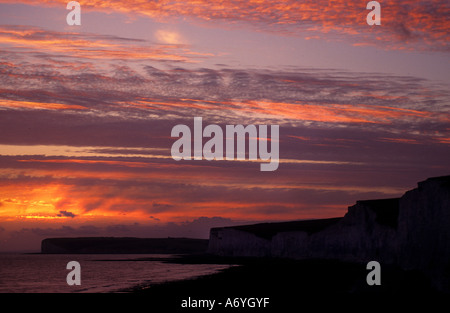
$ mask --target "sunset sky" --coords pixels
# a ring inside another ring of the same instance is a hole
[[[208,228],[247,223],[342,216],[356,200],[398,197],[425,178],[450,174],[450,5],[447,0],[381,0],[381,26],[370,26],[366,23],[367,1],[282,0],[166,1],[81,1],[81,26],[66,24],[67,1],[0,1],[0,251],[39,250],[42,238],[71,236],[208,237]],[[203,125],[279,125],[279,167],[275,172],[261,172],[259,161],[173,160],[171,129],[179,123],[193,127],[193,117],[203,117]]]

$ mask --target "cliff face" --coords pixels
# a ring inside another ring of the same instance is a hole
[[[446,176],[427,180],[418,184],[418,188],[407,192],[400,200],[400,207],[398,237],[399,259],[399,263],[403,268],[410,269],[423,269],[433,280],[437,284],[439,288],[450,290],[450,177]]]
[[[393,263],[395,260],[395,244],[391,239],[395,237],[396,225],[386,225],[376,222],[379,217],[374,209],[378,207],[379,203],[372,201],[369,202],[361,201],[349,208],[348,213],[337,223],[319,232],[310,235],[301,231],[281,232],[274,237],[271,244],[272,248],[272,255],[278,257],[296,258],[300,259],[309,258],[338,259],[347,261],[362,262],[373,260],[381,260],[387,263]],[[391,199],[387,200],[383,200],[382,203],[391,202],[398,202],[398,199]]]
[[[429,179],[418,184],[418,188],[407,192],[400,199],[389,199],[361,201],[350,207],[344,217],[324,224],[325,220],[301,221],[294,225],[290,221],[284,228],[283,223],[277,223],[276,231],[268,224],[220,228],[211,229],[208,251],[213,254],[231,256],[279,257],[301,259],[313,258],[334,259],[357,262],[367,262],[373,260],[386,264],[396,264],[405,269],[417,269],[422,270],[434,278],[441,277],[443,272],[450,272],[450,176]],[[313,232],[310,231],[311,223],[326,225]],[[263,227],[272,228],[268,236],[261,236]],[[439,284],[449,287],[448,281],[440,278]]]
[[[259,237],[254,234],[244,231],[232,228],[231,226],[226,228],[213,228],[210,233],[210,238],[208,250],[211,253],[222,256],[241,256],[246,257],[253,256],[264,257],[271,256],[270,241],[264,238]]]
[[[300,221],[295,224],[296,228],[292,227],[284,227],[290,223],[276,223],[277,231],[263,231],[264,228],[275,228],[270,224],[259,224],[252,227],[235,227],[215,228],[211,230],[208,251],[214,254],[228,256],[278,257],[302,259],[309,258],[341,259],[351,261],[363,261],[368,260],[374,256],[392,263],[394,246],[391,238],[395,236],[397,224],[395,211],[398,212],[398,199],[390,199],[375,201],[360,201],[349,209],[348,213],[342,218],[320,220]],[[383,214],[377,214],[377,209],[385,207],[383,206],[393,207],[395,222],[382,224],[377,222]],[[319,230],[311,231],[315,224],[322,224]]]

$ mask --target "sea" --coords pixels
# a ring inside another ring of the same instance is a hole
[[[180,256],[163,254],[35,254],[0,254],[0,293],[96,293],[129,292],[134,288],[144,289],[160,283],[194,278],[215,273],[231,266],[220,264],[191,264],[169,263],[163,262],[168,258],[176,258]],[[67,269],[67,264],[71,261],[77,261],[80,265],[80,285],[68,285],[66,278],[71,272],[72,268]]]

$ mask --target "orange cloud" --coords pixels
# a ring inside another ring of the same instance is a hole
[[[450,145],[450,138],[444,138],[440,137],[442,138],[435,138],[436,141],[443,144],[447,144]]]
[[[414,144],[421,144],[416,139],[400,138],[380,138],[379,140],[387,142],[397,143]]]
[[[315,37],[319,32],[321,39],[328,35],[335,36],[343,33],[356,44],[373,44],[381,41],[386,47],[403,49],[413,44],[414,48],[437,49],[448,50],[448,44],[450,37],[450,22],[447,18],[450,10],[445,1],[437,0],[420,0],[412,2],[408,0],[386,0],[381,2],[382,10],[382,27],[371,27],[366,24],[366,17],[369,12],[366,8],[367,0],[356,0],[351,2],[342,0],[335,1],[287,0],[281,2],[269,0],[230,0],[220,1],[198,0],[176,1],[165,0],[159,1],[95,1],[89,0],[82,3],[83,10],[88,11],[92,10],[109,12],[114,11],[126,14],[137,14],[157,19],[165,19],[171,17],[187,16],[205,21],[215,21],[219,20],[233,23],[240,22],[250,23],[258,29],[268,31],[299,35],[308,38]],[[67,1],[62,0],[39,1],[40,5],[64,7]],[[35,1],[27,0],[23,0],[19,2],[35,5]],[[1,2],[12,3],[17,1],[3,0]]]
[[[0,26],[0,41],[5,44],[14,49],[32,49],[42,52],[63,54],[72,57],[86,59],[104,59],[141,60],[176,61],[177,62],[196,62],[195,58],[200,58],[211,55],[192,52],[187,46],[178,44],[151,45],[147,41],[128,39],[111,36],[98,36],[93,34],[71,33],[48,31],[36,27],[18,26]]]
[[[94,159],[62,159],[35,158],[31,159],[18,159],[18,168],[2,167],[0,174],[0,214],[3,219],[36,219],[61,221],[68,218],[60,211],[69,212],[74,215],[77,221],[99,218],[136,219],[146,220],[151,215],[156,215],[163,221],[173,220],[180,216],[189,217],[218,215],[235,218],[249,218],[260,219],[267,218],[268,211],[259,210],[264,207],[283,207],[284,211],[279,213],[276,218],[298,218],[297,208],[301,203],[289,201],[277,197],[271,198],[270,193],[274,195],[291,190],[297,192],[383,192],[392,195],[392,190],[375,187],[352,186],[312,183],[300,183],[296,177],[280,175],[262,183],[259,176],[245,175],[245,179],[235,173],[254,172],[252,168],[242,168],[224,167],[211,163],[194,163],[154,162],[140,158],[136,160]],[[268,199],[261,199],[260,193],[268,195]],[[339,162],[324,162],[331,165]],[[247,197],[239,196],[247,193]]]
[[[60,110],[60,109],[77,110],[83,110],[88,109],[82,106],[76,105],[71,105],[56,103],[35,102],[27,101],[20,101],[5,99],[0,99],[0,107],[13,108],[18,108],[37,109]]]
[[[161,42],[167,44],[181,44],[183,43],[183,39],[182,39],[180,34],[174,31],[164,30],[160,29],[162,30],[158,30],[155,34],[156,38]]]
[[[297,101],[296,103],[276,102],[264,100],[252,101],[210,101],[190,99],[181,99],[177,101],[160,101],[148,99],[144,99],[134,102],[129,102],[128,105],[153,109],[161,109],[172,110],[172,108],[183,109],[193,109],[206,110],[210,112],[218,111],[218,114],[224,114],[225,110],[232,114],[252,114],[252,116],[264,119],[271,119],[324,122],[335,123],[390,123],[395,120],[422,119],[426,119],[435,118],[442,121],[450,118],[448,114],[441,113],[436,115],[430,112],[386,106],[359,104],[329,104],[325,103],[313,104],[303,101]]]

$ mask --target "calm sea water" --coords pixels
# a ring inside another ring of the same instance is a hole
[[[226,265],[204,264],[180,264],[164,263],[158,260],[136,261],[144,258],[160,258],[175,257],[171,255],[116,255],[112,254],[90,255],[67,255],[23,254],[0,254],[0,293],[73,293],[79,292],[92,293],[119,292],[124,289],[136,286],[149,286],[162,282],[186,279],[214,273],[230,266]],[[80,263],[81,269],[81,286],[68,286],[66,278],[70,271],[65,268],[69,261],[76,261]]]

